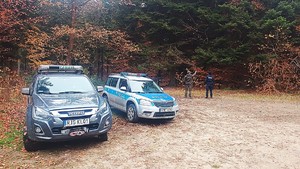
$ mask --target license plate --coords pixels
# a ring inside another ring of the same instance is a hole
[[[160,108],[160,112],[168,112],[172,111],[172,108]]]
[[[89,124],[89,118],[85,118],[83,119],[78,119],[66,120],[65,123],[65,127],[73,126],[77,126]]]

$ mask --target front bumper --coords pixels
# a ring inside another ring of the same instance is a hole
[[[138,112],[138,117],[142,118],[153,119],[171,119],[175,117],[178,113],[179,109],[179,106],[177,105],[172,106],[174,107],[165,107],[147,106],[142,106],[140,105],[137,110]]]
[[[80,126],[68,127],[64,127],[64,118],[55,117],[49,120],[42,120],[32,119],[32,123],[28,124],[24,132],[27,132],[30,139],[36,141],[52,142],[59,141],[65,141],[77,139],[87,137],[91,137],[106,133],[111,129],[112,125],[112,114],[110,109],[108,107],[107,111],[100,115],[93,115],[89,116],[89,124]],[[41,132],[37,132],[37,128],[41,128]]]

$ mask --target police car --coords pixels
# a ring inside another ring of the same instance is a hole
[[[40,142],[49,142],[69,140],[92,136],[97,136],[101,141],[105,141],[108,139],[107,132],[111,129],[112,121],[112,115],[111,110],[105,99],[104,100],[98,92],[102,89],[95,87],[87,76],[83,74],[83,70],[82,66],[46,65],[41,65],[38,69],[37,73],[34,77],[30,87],[21,89],[23,94],[28,96],[28,102],[26,114],[26,124],[24,128],[24,134],[23,138],[24,146],[27,151],[37,151],[40,147]]]
[[[158,119],[173,119],[176,115],[178,113],[179,107],[174,97],[172,97],[164,92],[152,79],[148,78],[146,74],[140,73],[122,72],[118,74],[111,74],[108,78],[106,82],[102,96],[106,99],[111,106],[122,111],[127,113],[127,117],[130,122],[138,122],[139,118]]]

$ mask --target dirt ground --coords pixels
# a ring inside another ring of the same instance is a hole
[[[7,149],[1,149],[0,156],[0,168],[53,168],[57,169],[64,168],[117,168],[124,169],[139,168],[143,169],[152,168],[170,168],[174,169],[191,168],[207,169],[216,168],[245,169],[249,168],[260,169],[300,169],[300,97],[296,95],[288,98],[282,97],[265,97],[248,94],[236,94],[226,93],[217,90],[214,99],[204,99],[202,91],[196,93],[193,99],[181,97],[179,93],[174,94],[178,100],[180,111],[177,117],[171,121],[143,120],[139,123],[134,124],[126,122],[124,113],[114,110],[113,128],[109,133],[109,142],[98,142],[94,139],[90,139],[70,142],[47,144],[45,149],[32,153]]]

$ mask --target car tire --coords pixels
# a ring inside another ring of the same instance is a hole
[[[23,141],[24,147],[26,151],[31,152],[38,151],[40,148],[40,143],[37,142],[30,139],[27,134],[24,134],[23,137]]]
[[[128,105],[127,110],[127,117],[128,121],[134,123],[138,122],[139,118],[137,114],[136,106],[132,103]]]
[[[100,142],[108,141],[108,133],[107,132],[99,135],[97,136],[99,137],[97,137]]]

